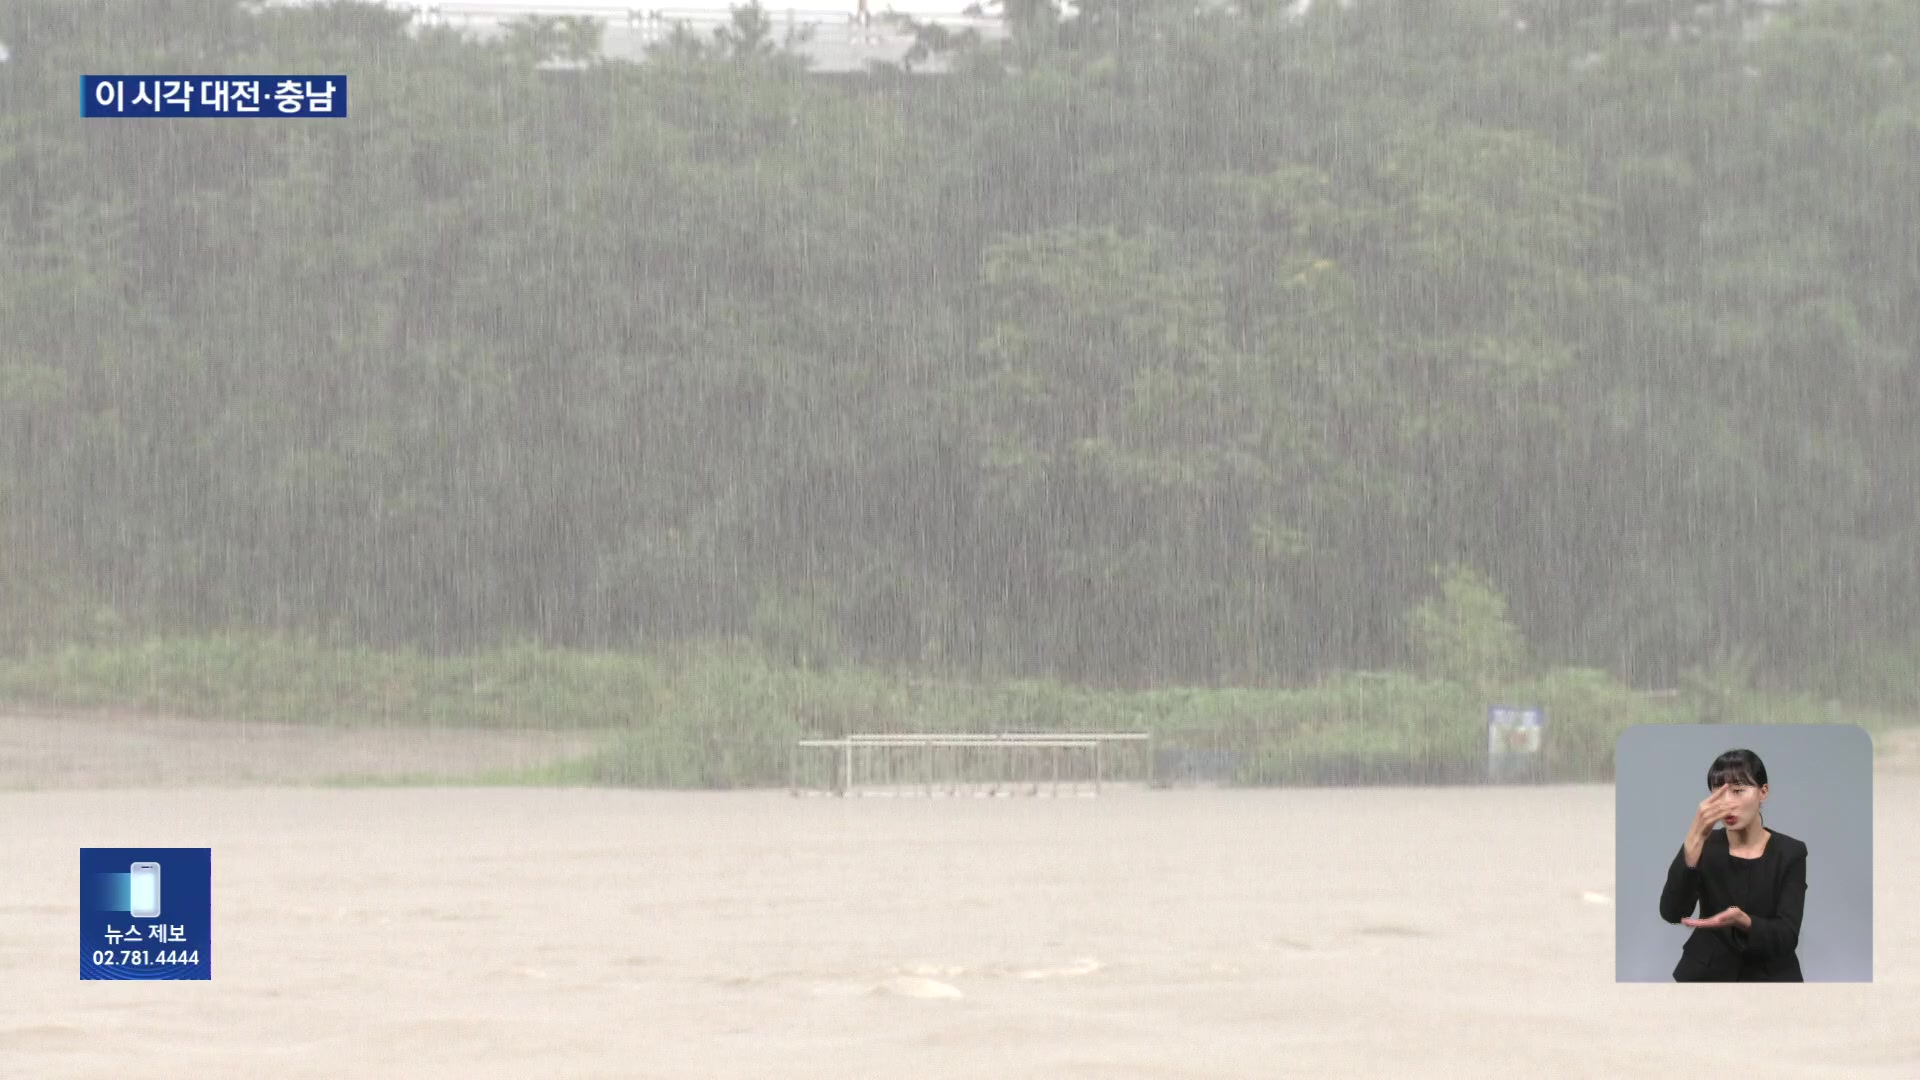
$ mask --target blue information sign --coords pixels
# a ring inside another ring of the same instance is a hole
[[[1496,706],[1488,709],[1488,779],[1495,781],[1537,781],[1541,773],[1541,758],[1544,712],[1540,707]]]
[[[80,850],[80,972],[82,980],[210,980],[210,848],[84,848]]]
[[[1543,711],[1537,707],[1520,708],[1505,706],[1491,706],[1488,712],[1489,755],[1496,755],[1504,753],[1516,754],[1539,753],[1541,746]]]
[[[345,118],[347,114],[347,80],[345,75],[84,75],[81,80],[82,118]]]

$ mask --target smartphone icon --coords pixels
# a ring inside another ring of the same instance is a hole
[[[130,865],[130,901],[131,915],[136,918],[154,918],[159,916],[161,911],[160,897],[161,869],[157,862],[135,862]]]

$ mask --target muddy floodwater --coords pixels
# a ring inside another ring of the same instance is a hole
[[[1093,799],[795,799],[782,792],[701,793],[493,788],[134,787],[109,769],[95,788],[0,792],[0,1075],[48,1080],[138,1074],[143,1080],[368,1076],[701,1078],[1654,1077],[1725,1069],[1730,1026],[1760,1025],[1765,1051],[1736,1053],[1743,1078],[1920,1076],[1920,928],[1903,917],[1920,882],[1920,852],[1901,831],[1920,819],[1920,771],[1882,762],[1875,780],[1875,984],[1742,987],[1619,985],[1613,981],[1613,788],[1164,791],[1116,787]],[[213,981],[200,983],[81,983],[77,969],[77,850],[83,846],[207,846],[213,848]]]

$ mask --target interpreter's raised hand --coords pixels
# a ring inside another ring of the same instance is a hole
[[[1701,802],[1690,830],[1690,834],[1703,837],[1712,831],[1713,825],[1729,814],[1733,808],[1729,785],[1722,785]]]
[[[1683,855],[1686,867],[1697,867],[1707,838],[1711,835],[1713,824],[1725,817],[1732,807],[1730,784],[1723,784],[1700,803],[1695,816],[1689,827],[1683,846]]]

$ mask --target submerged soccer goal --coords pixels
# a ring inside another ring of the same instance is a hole
[[[790,793],[890,797],[1095,797],[1108,785],[1149,786],[1153,767],[1150,734],[1133,732],[963,733],[853,734],[838,738],[805,739],[795,743],[790,764]]]

